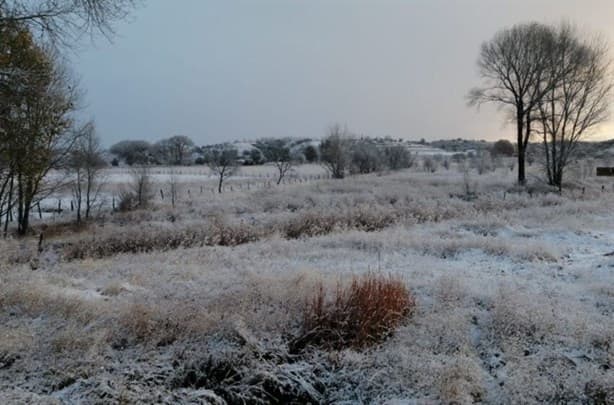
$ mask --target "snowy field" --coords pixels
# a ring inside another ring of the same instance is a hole
[[[198,195],[217,193],[218,178],[211,172],[207,166],[194,166],[174,167],[156,166],[148,169],[148,176],[152,184],[152,191],[155,195],[154,199],[162,200],[162,195],[168,195],[172,182],[176,183],[178,190],[179,198],[185,200],[192,200],[199,199]],[[277,182],[278,171],[274,165],[260,165],[258,166],[241,166],[234,175],[225,180],[223,190],[228,193],[269,188]],[[100,181],[105,184],[96,207],[97,211],[110,211],[113,207],[113,200],[117,201],[122,191],[130,190],[130,185],[134,180],[135,174],[139,170],[129,167],[110,167],[102,171],[99,176]],[[41,210],[41,217],[46,220],[60,220],[70,214],[72,194],[69,186],[60,188],[46,197],[40,202]],[[323,166],[315,164],[304,164],[292,168],[284,177],[282,185],[309,182],[330,177]],[[68,183],[71,179],[63,172],[53,172],[48,175],[48,181],[56,183]],[[35,207],[33,220],[39,219],[38,206]]]
[[[529,189],[514,188],[514,173],[503,168],[489,174],[466,176],[454,170],[426,173],[413,171],[361,176],[340,180],[317,179],[320,167],[305,167],[302,180],[275,187],[236,188],[224,194],[194,192],[204,173],[185,168],[187,191],[173,210],[168,201],[158,199],[150,210],[105,214],[95,223],[75,228],[63,216],[34,224],[46,237],[38,254],[38,238],[0,241],[0,403],[272,403],[492,403],[614,403],[614,192],[611,178],[575,178],[560,196],[535,180]],[[416,309],[391,336],[373,347],[330,350],[315,347],[296,354],[288,346],[297,333],[304,306],[320,282],[330,289],[356,275],[370,272],[400,276],[416,299]],[[274,171],[260,168],[245,176],[253,179]],[[168,176],[163,168],[154,176]]]

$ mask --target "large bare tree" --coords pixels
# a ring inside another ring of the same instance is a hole
[[[83,35],[92,35],[101,34],[109,38],[114,34],[113,23],[126,17],[131,9],[135,7],[142,0],[7,0],[0,0],[0,26],[7,24],[18,22],[25,26],[30,30],[37,33],[55,43],[69,44]]]
[[[556,84],[546,92],[538,105],[539,118],[541,124],[540,131],[543,138],[546,172],[549,184],[558,187],[561,191],[564,172],[579,141],[590,134],[600,124],[608,119],[613,86],[611,64],[606,44],[600,39],[585,39],[575,27],[569,24],[561,24],[557,29],[556,45],[553,49],[553,56],[545,67],[547,74],[556,79]]]
[[[545,93],[550,91],[556,80],[548,74],[547,69],[556,35],[552,27],[538,23],[527,23],[513,26],[499,31],[493,38],[482,45],[478,61],[479,72],[484,84],[469,91],[468,100],[470,105],[479,105],[483,103],[494,103],[506,110],[516,124],[518,164],[518,182],[522,184],[526,182],[525,161],[526,149],[533,130],[532,124],[537,117],[537,108]]]
[[[279,185],[283,179],[292,169],[294,165],[290,150],[286,145],[285,141],[281,139],[277,139],[272,141],[266,151],[266,159],[274,165],[278,173],[276,184]]]
[[[212,150],[206,154],[205,158],[211,171],[218,179],[218,193],[222,193],[224,181],[233,175],[238,171],[238,154],[236,149],[232,148],[224,148],[220,150],[216,149]]]

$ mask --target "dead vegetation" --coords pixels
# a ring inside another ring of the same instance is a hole
[[[612,204],[606,195],[587,193],[585,197],[514,194],[503,196],[504,184],[486,174],[479,179],[477,198],[470,201],[448,196],[460,184],[421,173],[345,180],[311,185],[276,194],[249,194],[249,198],[214,196],[210,206],[220,214],[212,217],[196,205],[173,210],[157,207],[108,216],[103,223],[87,224],[87,234],[57,225],[40,255],[35,239],[0,241],[0,402],[64,402],[271,403],[380,403],[400,401],[467,403],[547,402],[608,403],[612,397],[611,373],[614,331],[610,321],[614,305],[611,283],[612,249]]]
[[[361,348],[381,342],[393,333],[395,329],[413,310],[416,304],[414,299],[403,281],[397,277],[380,275],[372,273],[353,278],[348,285],[337,284],[336,288],[332,294],[321,284],[306,306],[303,319],[302,334],[291,343],[291,352],[298,352],[312,345],[331,349],[354,348]]]

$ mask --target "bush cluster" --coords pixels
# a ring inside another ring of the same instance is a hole
[[[354,277],[350,284],[345,286],[339,283],[332,294],[326,291],[322,284],[307,304],[303,319],[301,336],[294,340],[291,345],[291,350],[295,352],[311,345],[334,349],[341,349],[349,347],[361,348],[380,342],[390,335],[394,330],[415,308],[415,300],[401,279],[390,275],[386,276],[371,273],[360,277]]]

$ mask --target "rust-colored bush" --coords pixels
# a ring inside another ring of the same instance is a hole
[[[351,347],[359,348],[380,342],[390,335],[403,319],[410,315],[415,306],[415,301],[404,282],[398,277],[370,273],[353,279],[349,285],[338,284],[333,294],[329,294],[321,283],[316,292],[306,305],[301,335],[291,343],[291,351],[297,352],[310,345],[336,349]]]

